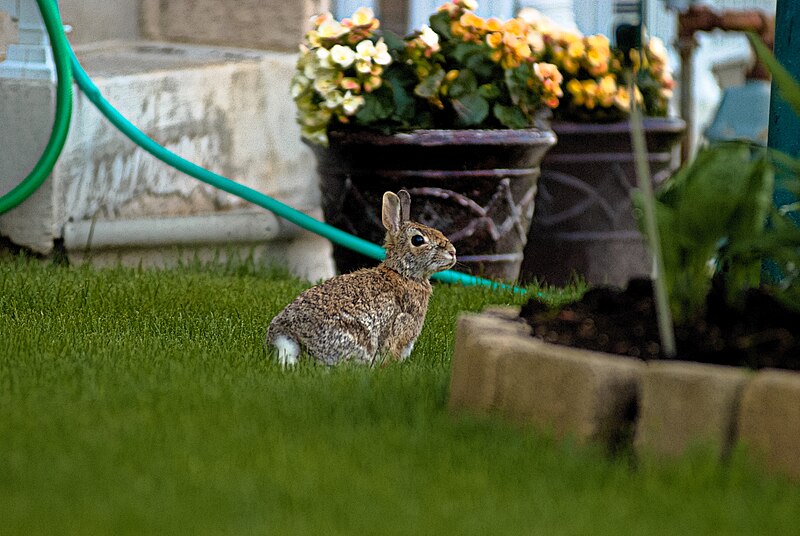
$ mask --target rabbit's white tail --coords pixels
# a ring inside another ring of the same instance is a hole
[[[297,364],[300,352],[300,345],[293,339],[285,335],[279,335],[274,338],[273,344],[277,352],[277,358],[282,367],[293,366]]]

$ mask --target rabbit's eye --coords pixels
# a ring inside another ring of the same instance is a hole
[[[421,235],[417,234],[418,235],[414,235],[411,239],[411,244],[416,247],[418,247],[422,245],[426,242],[425,238]]]

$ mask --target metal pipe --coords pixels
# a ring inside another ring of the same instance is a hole
[[[274,240],[283,240],[296,237],[301,231],[299,227],[268,212],[255,212],[249,211],[195,216],[131,219],[123,220],[84,220],[66,223],[63,234],[66,251],[93,251],[106,249],[164,247],[180,245],[193,246],[263,243]]]

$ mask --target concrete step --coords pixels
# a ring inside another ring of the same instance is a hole
[[[188,160],[282,200],[304,211],[318,211],[319,199],[313,156],[300,140],[289,90],[295,59],[295,54],[241,49],[140,41],[136,42],[109,42],[77,47],[77,57],[106,98],[146,134]],[[0,218],[0,233],[20,245],[45,254],[52,250],[54,241],[62,237],[65,224],[70,221],[192,216],[230,211],[250,207],[244,201],[212,188],[165,165],[126,140],[76,88],[73,120],[68,141],[50,180],[24,204]],[[0,80],[0,195],[10,189],[36,162],[50,132],[54,87],[46,81]],[[316,246],[323,255],[329,254],[326,240]],[[313,239],[301,234],[295,240]]]

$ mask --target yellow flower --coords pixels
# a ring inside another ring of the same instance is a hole
[[[504,31],[511,34],[518,36],[524,36],[527,30],[527,25],[523,20],[516,18],[507,20],[504,25]]]
[[[495,32],[493,33],[487,34],[486,38],[486,42],[488,46],[494,49],[498,48],[503,42],[503,34],[499,32]]]
[[[529,58],[531,55],[531,49],[527,42],[519,41],[521,42],[516,43],[513,49],[515,54],[518,58],[523,60]]]
[[[630,111],[630,93],[626,87],[620,86],[614,98],[614,103],[616,107],[625,112]]]
[[[601,50],[595,49],[588,49],[586,56],[587,70],[594,76],[599,76],[608,72],[608,64],[609,56],[603,54]]]
[[[485,29],[490,32],[497,32],[503,30],[503,23],[499,19],[492,17],[487,20],[485,24]]]
[[[617,83],[613,75],[608,75],[603,77],[598,85],[597,92],[597,97],[599,102],[602,106],[607,108],[613,105],[617,92]]]
[[[581,106],[584,101],[584,90],[583,86],[580,81],[576,79],[573,79],[568,82],[566,87],[571,96],[573,101],[577,106]]]
[[[589,48],[596,49],[602,53],[604,50],[606,55],[610,55],[610,46],[609,39],[605,35],[598,34],[585,37],[586,44]]]
[[[561,61],[563,69],[570,74],[577,74],[578,70],[580,66],[578,62],[573,59],[568,57],[564,57]]]
[[[581,40],[571,42],[567,48],[567,56],[572,59],[578,59],[584,56],[585,52],[585,45]]]
[[[484,29],[485,25],[485,20],[471,12],[465,12],[459,19],[460,24],[465,27],[470,27],[475,29],[480,30]]]
[[[448,71],[444,77],[446,81],[451,82],[455,80],[458,76],[459,74],[459,70],[454,69],[449,71]]]
[[[597,95],[597,91],[598,85],[596,81],[591,79],[582,81],[583,90],[585,101],[583,104],[587,109],[591,110],[595,108],[596,104]]]
[[[567,46],[573,42],[582,40],[583,36],[579,33],[568,31],[562,31],[554,35],[555,39],[560,42]]]

